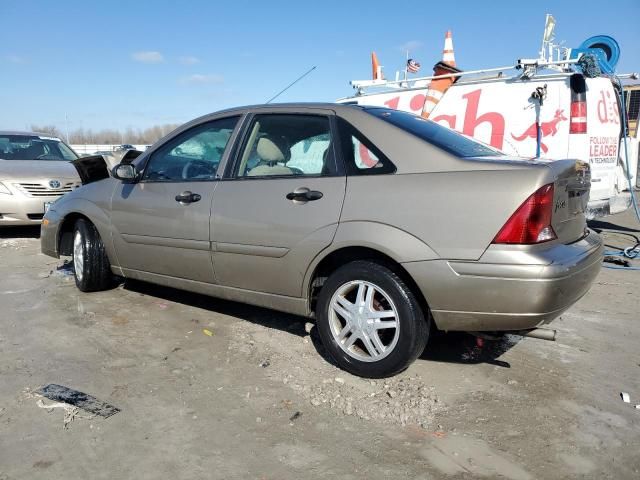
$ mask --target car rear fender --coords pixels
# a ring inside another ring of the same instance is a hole
[[[306,271],[303,287],[303,292],[308,292],[318,266],[321,262],[331,254],[343,249],[356,247],[365,248],[378,252],[398,263],[432,260],[439,258],[435,251],[418,238],[402,230],[387,224],[363,221],[351,221],[347,222],[340,222],[333,241],[330,246],[317,255]]]
[[[427,244],[415,236],[394,226],[383,223],[368,221],[346,221],[339,224],[331,249],[336,250],[340,248],[357,246],[370,248],[379,251],[400,263],[414,261],[430,260],[439,258],[436,252]]]

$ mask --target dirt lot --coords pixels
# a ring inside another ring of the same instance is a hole
[[[424,354],[408,371],[392,379],[374,382],[351,376],[335,368],[326,358],[312,325],[301,318],[131,281],[111,291],[84,295],[76,290],[68,265],[39,253],[38,229],[0,230],[0,480],[43,478],[181,478],[226,478],[287,479],[312,478],[497,478],[520,479],[551,478],[640,478],[640,412],[632,406],[640,401],[640,271],[603,270],[590,293],[553,324],[559,334],[557,343],[514,337],[479,348],[473,337],[461,333],[433,336]],[[107,420],[81,412],[64,428],[64,410],[40,408],[33,390],[52,382],[87,392],[122,409]],[[623,230],[620,234],[605,233],[608,245],[628,246],[637,227],[628,211],[594,226]],[[632,404],[622,403],[619,392],[629,392]]]

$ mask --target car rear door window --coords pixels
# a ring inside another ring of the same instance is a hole
[[[271,114],[255,115],[249,128],[244,148],[240,156],[237,171],[237,178],[263,177],[320,176],[334,175],[337,170],[331,139],[330,118],[319,115]]]
[[[379,158],[357,138],[355,136],[351,136],[352,149],[353,151],[355,166],[360,170],[374,168],[380,168],[382,164]]]
[[[198,126],[184,132],[164,145],[151,155],[144,172],[143,181],[169,182],[206,181],[214,179],[220,162],[234,129],[240,118],[236,116],[212,121]]]
[[[391,161],[366,137],[348,122],[343,119],[339,119],[338,125],[340,130],[342,149],[347,172],[352,175],[386,174],[395,172],[395,167]]]

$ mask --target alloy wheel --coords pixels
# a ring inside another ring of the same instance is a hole
[[[367,362],[375,362],[387,357],[393,350],[398,342],[400,327],[397,309],[390,297],[384,290],[370,282],[357,280],[345,283],[336,290],[331,299],[329,310],[329,318],[330,330],[334,339],[343,351],[356,360]]]
[[[82,281],[83,275],[84,258],[83,251],[83,239],[80,231],[76,231],[74,236],[73,247],[73,255],[74,271],[76,276],[79,281]]]

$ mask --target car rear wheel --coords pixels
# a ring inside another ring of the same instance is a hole
[[[73,239],[73,261],[75,281],[78,288],[83,292],[98,291],[107,289],[112,285],[113,279],[108,258],[103,243],[97,230],[94,225],[83,219],[79,219],[74,226]]]
[[[380,378],[393,375],[407,368],[424,350],[429,334],[429,317],[426,318],[414,294],[397,274],[385,266],[371,261],[354,261],[341,267],[328,277],[318,297],[317,320],[318,330],[324,345],[339,366],[353,374],[371,378]]]

